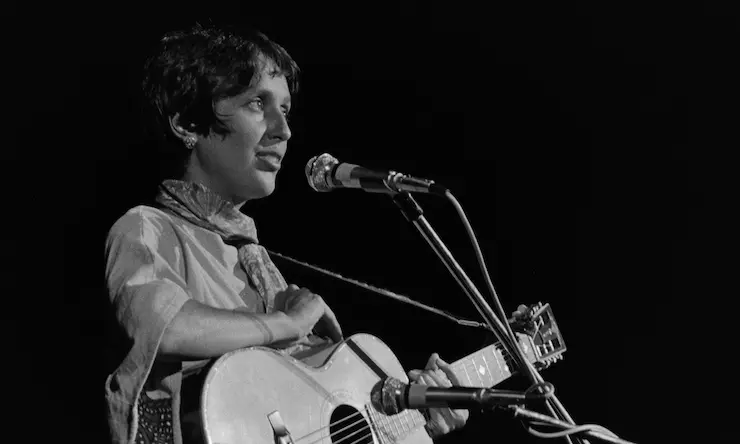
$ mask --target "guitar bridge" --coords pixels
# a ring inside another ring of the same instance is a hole
[[[283,421],[280,415],[279,411],[274,411],[267,415],[268,420],[270,423],[273,429],[276,444],[295,444]]]

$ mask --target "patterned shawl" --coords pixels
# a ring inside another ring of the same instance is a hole
[[[256,229],[253,219],[240,212],[232,203],[201,184],[176,180],[166,180],[161,183],[156,202],[167,210],[198,226],[219,234],[226,244],[233,245],[237,248],[240,264],[255,287],[263,302],[266,313],[273,312],[275,295],[287,288],[287,283],[270,258],[265,248],[258,244]]]

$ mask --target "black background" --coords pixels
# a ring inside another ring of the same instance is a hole
[[[98,412],[105,374],[101,283],[104,233],[120,214],[152,193],[157,171],[148,147],[140,143],[137,90],[143,53],[163,32],[209,18],[256,26],[286,48],[303,68],[302,89],[294,100],[293,135],[274,195],[243,207],[257,222],[262,243],[274,250],[473,319],[478,315],[433,253],[387,197],[350,190],[318,195],[307,187],[302,169],[310,156],[329,151],[342,161],[434,179],[453,191],[473,224],[504,307],[511,312],[520,303],[550,302],[568,348],[564,360],[543,372],[578,423],[599,423],[632,442],[661,442],[667,426],[656,419],[670,406],[654,396],[676,355],[671,351],[678,340],[666,326],[680,325],[665,314],[688,292],[706,285],[700,273],[710,228],[708,197],[698,188],[715,174],[709,172],[717,153],[733,147],[719,134],[734,121],[727,97],[736,50],[735,18],[721,9],[647,6],[537,5],[474,7],[457,2],[440,7],[383,4],[267,7],[174,5],[156,12],[151,5],[114,4],[29,12],[21,79],[37,94],[24,96],[22,136],[34,146],[35,181],[44,190],[23,198],[46,212],[43,224],[64,237],[53,270],[62,274],[62,294],[52,285],[50,307],[60,303],[59,330],[34,329],[51,361],[53,416],[81,442],[100,442],[105,425]],[[364,331],[384,339],[407,369],[422,367],[432,351],[452,362],[491,342],[490,335],[275,260],[289,280],[321,293],[337,313],[346,335]],[[472,250],[453,208],[444,199],[417,196],[427,218],[475,282],[483,288]],[[441,441],[540,442],[504,413],[475,414],[466,428]],[[513,380],[513,388],[523,389],[524,381]]]

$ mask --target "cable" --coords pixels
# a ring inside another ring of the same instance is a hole
[[[595,424],[576,425],[565,422],[519,406],[512,406],[508,409],[513,411],[515,417],[519,417],[528,433],[539,438],[568,438],[573,435],[578,435],[579,439],[582,435],[586,434],[590,437],[597,438],[607,442],[618,444],[635,444],[620,438],[614,433],[605,427]],[[545,432],[534,429],[533,426],[540,426],[561,428],[561,430],[554,432]]]
[[[456,210],[463,224],[474,249],[475,255],[478,262],[487,287],[491,295],[492,300],[499,317],[503,320],[507,319],[506,315],[488,271],[482,253],[471,225],[461,205],[449,190],[445,190],[445,196],[452,204]],[[547,409],[554,415],[572,424],[574,421],[556,397],[548,397],[546,404]],[[539,374],[531,363],[520,353],[516,354],[516,359],[520,365],[526,367],[530,375],[533,379],[533,383],[541,383],[545,381]],[[518,348],[517,338],[508,322],[502,322],[507,335],[512,347]],[[572,444],[568,435],[565,440],[570,444]]]
[[[472,227],[461,205],[450,191],[446,189],[445,195],[455,208],[463,224],[474,249],[475,255],[481,270],[481,272],[488,288],[498,315],[501,320],[506,320],[507,317],[498,297],[497,293],[489,275],[483,255]],[[503,322],[506,332],[516,344],[516,337],[508,322]]]
[[[587,425],[574,426],[570,428],[556,432],[540,432],[528,426],[527,431],[531,434],[539,438],[546,438],[551,439],[556,438],[560,438],[576,434],[582,434],[586,432],[591,432],[595,434],[594,436],[598,438],[600,433],[611,439],[606,439],[610,442],[625,444],[635,444],[621,439],[615,434],[602,426],[591,424],[585,424]]]
[[[605,434],[618,439],[618,436],[609,430],[602,426],[594,424],[584,424],[586,425],[575,426],[569,429],[563,430],[556,432],[541,432],[530,427],[528,431],[535,436],[542,438],[558,438],[566,435],[585,432],[586,431],[593,431]],[[538,425],[551,426],[549,424],[536,421],[535,423]]]

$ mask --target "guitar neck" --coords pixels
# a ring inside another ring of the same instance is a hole
[[[511,376],[517,369],[516,361],[500,343],[495,343],[463,358],[451,364],[451,368],[460,386],[484,388],[492,387]],[[529,362],[547,366],[553,362],[562,359],[562,355],[566,349],[549,305],[538,304],[528,312],[529,320],[533,325],[529,336],[521,333],[516,334],[519,345],[524,354],[525,359]],[[424,425],[426,421],[420,410],[407,409],[396,415],[384,416],[399,430],[404,430],[408,433]],[[399,442],[404,436],[398,435],[392,442]]]
[[[476,387],[491,387],[511,376],[515,370],[513,360],[499,343],[495,343],[463,358],[450,365],[461,386]],[[388,418],[399,423],[399,427],[404,424],[411,424],[410,429],[414,429],[422,426],[427,422],[420,410],[408,409],[397,415]],[[519,334],[520,344],[526,356],[530,361],[534,360],[533,344],[529,338]]]
[[[461,386],[474,387],[491,387],[510,377],[515,371],[515,365],[514,360],[499,342],[487,347],[486,347],[463,358],[451,364],[453,372],[458,379]],[[520,343],[525,354],[528,359],[532,360],[534,356],[531,343],[526,336],[519,335]]]

